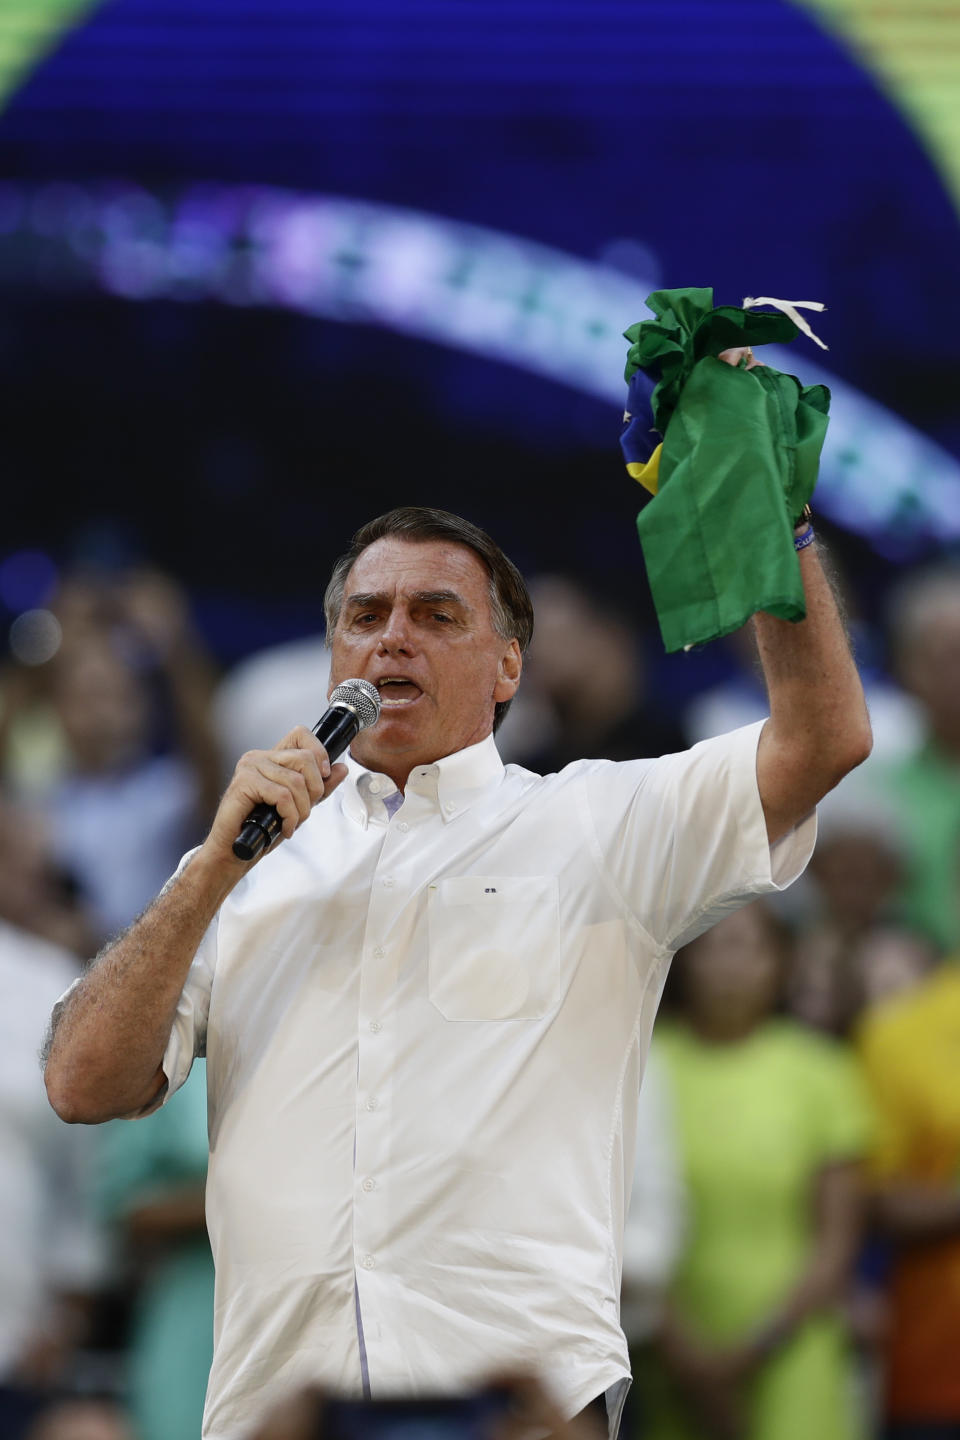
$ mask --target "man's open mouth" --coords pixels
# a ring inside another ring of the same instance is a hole
[[[414,682],[404,677],[385,677],[377,682],[377,687],[380,694],[382,708],[397,708],[412,704],[422,693],[420,687]]]

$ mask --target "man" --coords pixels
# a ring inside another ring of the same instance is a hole
[[[281,1394],[310,1379],[357,1393],[459,1389],[507,1363],[543,1368],[569,1416],[608,1393],[614,1423],[630,1376],[619,1316],[620,1249],[639,1083],[657,1002],[672,950],[751,895],[789,884],[809,858],[815,801],[869,751],[869,727],[858,679],[813,545],[803,551],[809,618],[796,627],[757,617],[771,695],[771,721],[660,761],[583,761],[545,778],[501,764],[491,732],[516,691],[533,620],[521,576],[484,533],[443,511],[396,510],[360,530],[326,593],[334,685],[356,675],[379,686],[382,718],[353,743],[348,763],[332,764],[307,730],[298,727],[274,750],[243,756],[206,840],[146,914],[97,961],[57,1015],[46,1071],[49,1096],[63,1119],[88,1122],[149,1111],[184,1080],[194,1055],[206,1051],[210,1102],[209,1225],[217,1269],[216,1339],[204,1428],[209,1440],[241,1434]],[[278,807],[285,841],[252,870],[234,860],[230,845],[256,801]]]

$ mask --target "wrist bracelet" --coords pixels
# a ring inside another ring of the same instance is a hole
[[[809,546],[815,538],[815,532],[812,524],[808,524],[806,528],[798,534],[794,534],[793,541],[795,550],[799,552]]]

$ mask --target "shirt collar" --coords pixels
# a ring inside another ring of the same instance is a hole
[[[504,768],[492,734],[478,743],[456,752],[428,765],[415,767],[408,780],[404,797],[405,802],[412,797],[439,811],[444,821],[448,822],[472,805],[485,788],[502,777]],[[344,811],[365,828],[371,819],[385,824],[389,816],[383,800],[397,791],[394,782],[385,775],[368,770],[348,755],[346,759],[349,774],[340,789]]]

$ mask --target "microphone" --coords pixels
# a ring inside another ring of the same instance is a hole
[[[360,731],[376,723],[381,709],[380,695],[375,686],[364,679],[348,679],[336,687],[330,697],[330,705],[311,732],[324,746],[331,762],[336,760]],[[232,847],[234,855],[240,860],[251,861],[272,844],[281,831],[282,821],[275,807],[261,802],[252,809]]]

